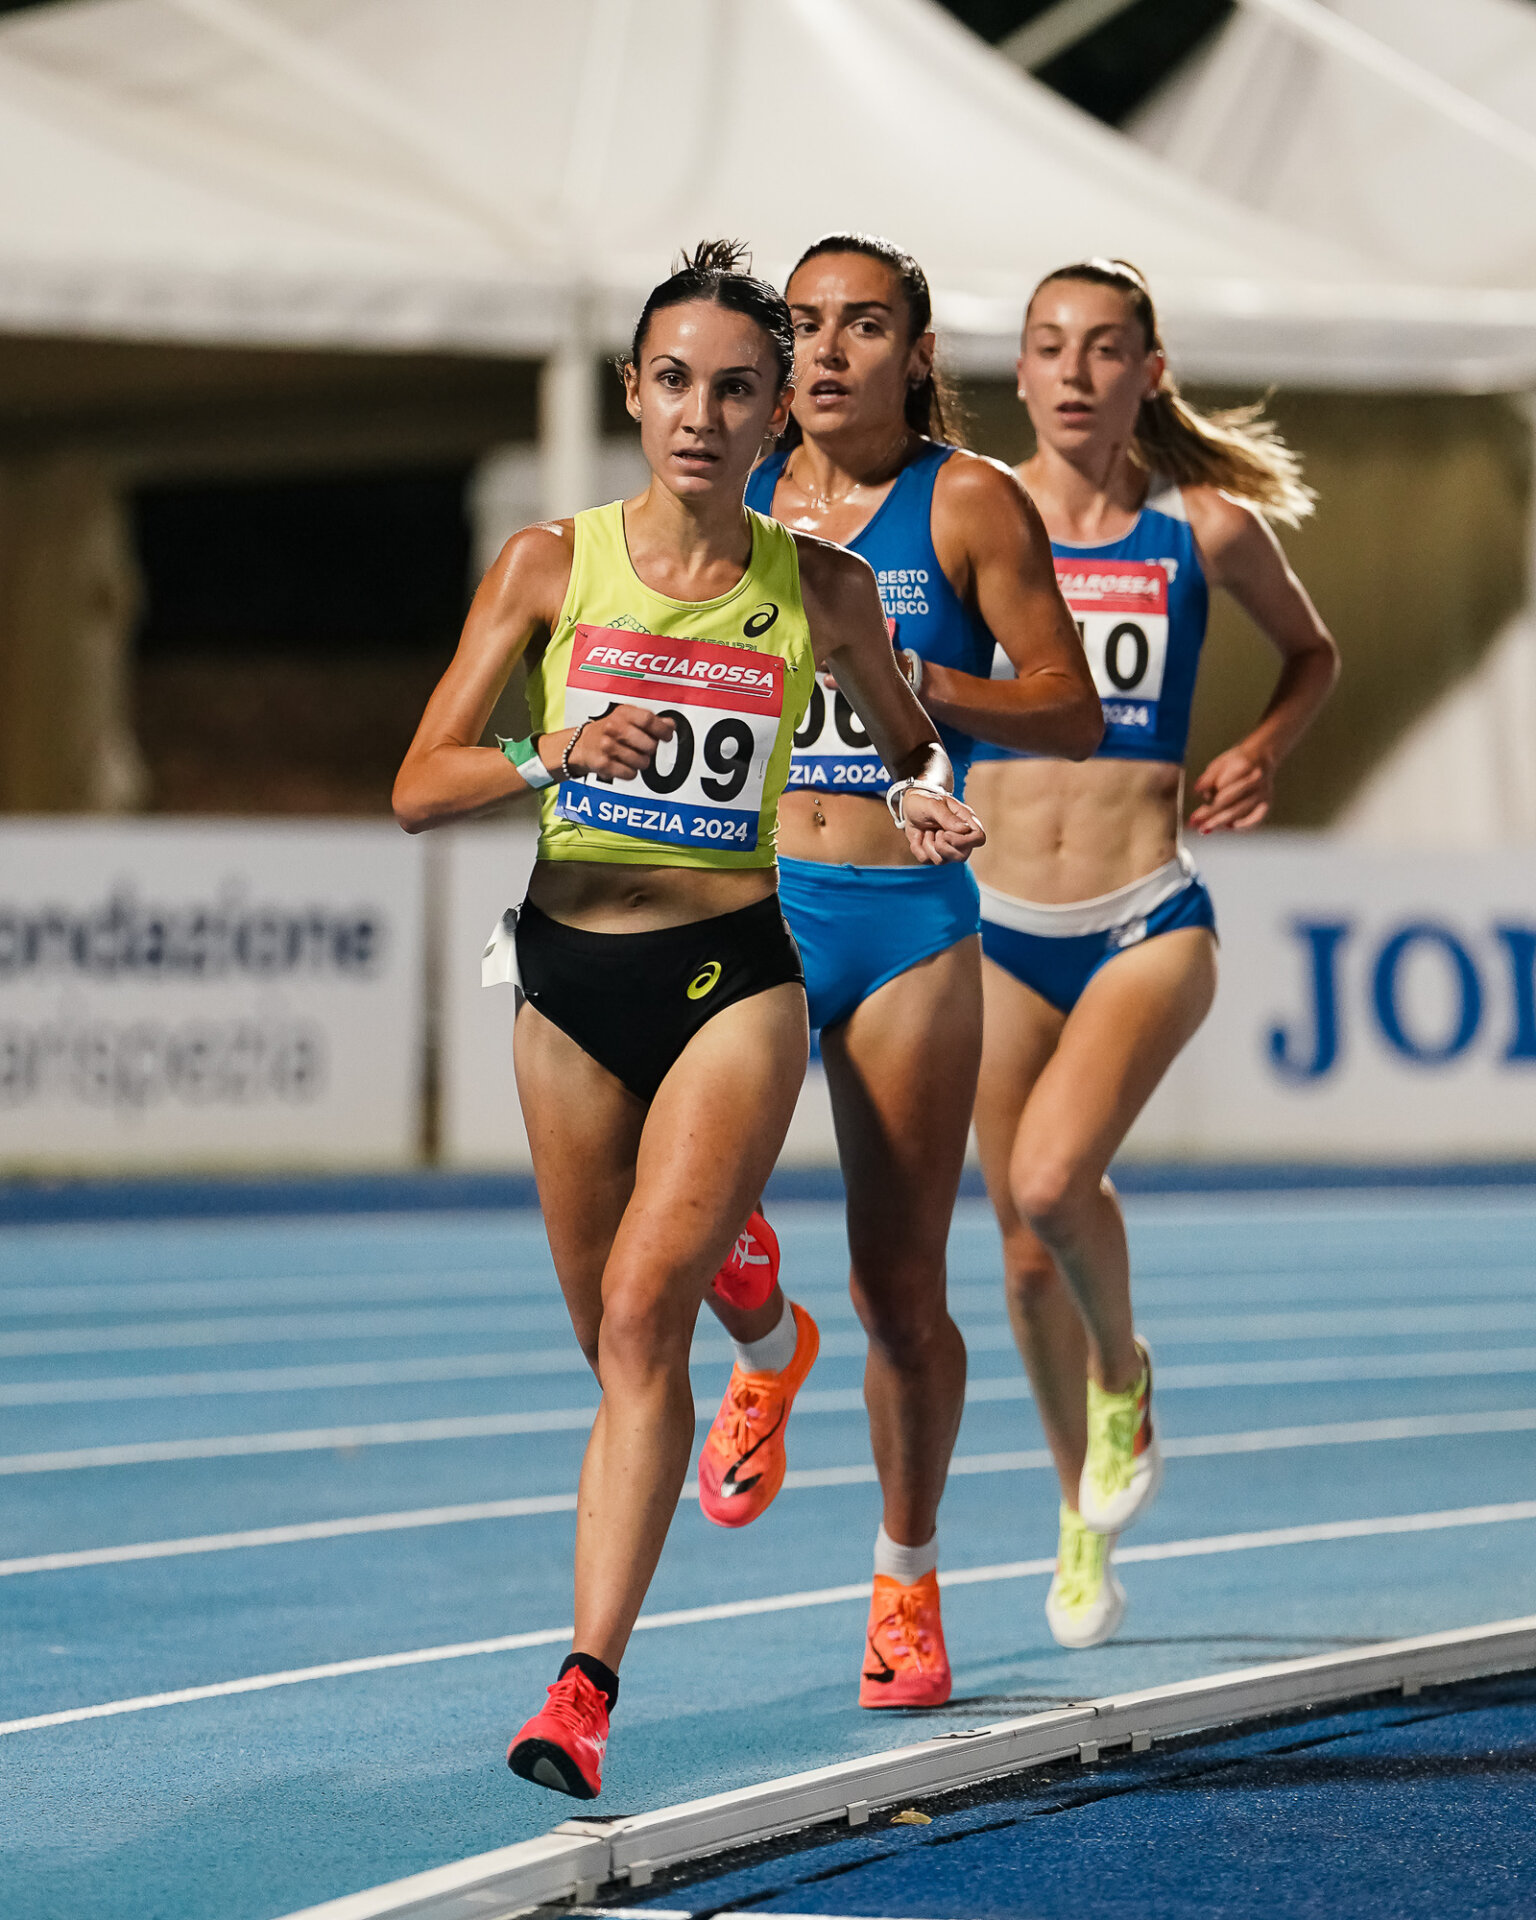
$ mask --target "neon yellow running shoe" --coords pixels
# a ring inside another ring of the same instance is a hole
[[[1126,1608],[1126,1594],[1110,1566],[1114,1537],[1091,1531],[1064,1502],[1060,1510],[1060,1530],[1056,1571],[1045,1602],[1046,1619],[1054,1639],[1062,1646],[1078,1649],[1092,1647],[1109,1639],[1118,1629]]]
[[[1088,1380],[1088,1444],[1079,1490],[1079,1509],[1083,1523],[1098,1534],[1118,1534],[1140,1517],[1151,1504],[1162,1481],[1163,1463],[1151,1416],[1152,1360],[1146,1345],[1139,1338],[1135,1343],[1143,1363],[1140,1379],[1123,1392],[1111,1393]]]

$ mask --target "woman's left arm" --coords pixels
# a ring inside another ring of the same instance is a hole
[[[1252,507],[1207,487],[1184,491],[1190,520],[1209,583],[1227,590],[1281,655],[1282,666],[1273,692],[1258,723],[1245,738],[1216,757],[1192,785],[1198,804],[1188,820],[1191,828],[1202,834],[1225,830],[1244,831],[1258,826],[1270,812],[1276,768],[1295,746],[1329,696],[1341,666],[1337,645],[1264,518]]]

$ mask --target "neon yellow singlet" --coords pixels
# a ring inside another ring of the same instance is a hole
[[[778,802],[787,782],[793,734],[806,709],[814,681],[814,663],[792,534],[779,524],[751,510],[752,558],[740,583],[726,595],[704,602],[675,601],[644,586],[629,560],[620,501],[575,516],[572,574],[560,617],[541,659],[529,669],[528,700],[534,733],[557,730],[629,702],[672,717],[677,732],[635,780],[608,782],[592,774],[543,790],[539,859],[732,869],[774,866]]]

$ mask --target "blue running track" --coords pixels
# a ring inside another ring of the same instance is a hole
[[[504,1745],[554,1672],[568,1622],[573,1489],[595,1391],[571,1340],[535,1214],[508,1211],[11,1226],[0,1232],[0,1876],[6,1920],[258,1920],[541,1832],[575,1808],[507,1773]],[[953,1706],[925,1717],[862,1714],[855,1705],[869,1555],[878,1515],[859,1391],[861,1339],[844,1291],[841,1216],[826,1202],[777,1207],[789,1288],[821,1318],[824,1353],[793,1417],[790,1484],[758,1526],[726,1535],[682,1508],[626,1669],[601,1810],[627,1813],[1117,1688],[1536,1612],[1536,1193],[1501,1191],[1162,1196],[1131,1201],[1141,1321],[1158,1354],[1161,1423],[1173,1456],[1158,1507],[1122,1544],[1130,1611],[1118,1642],[1082,1655],[1056,1649],[1042,1621],[1057,1498],[1001,1308],[995,1233],[980,1203],[963,1203],[952,1240],[951,1286],[971,1353],[971,1395],[941,1532],[956,1683]],[[1035,1850],[1042,1914],[1068,1911],[1061,1822],[1031,1821],[1007,1845]],[[699,1341],[695,1387],[707,1412],[724,1386],[728,1350],[711,1322]],[[1169,1803],[1195,1824],[1238,1802],[1169,1785]],[[938,1914],[882,1893],[841,1912]]]

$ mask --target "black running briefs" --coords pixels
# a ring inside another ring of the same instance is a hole
[[[625,934],[598,933],[567,926],[528,902],[520,909],[516,932],[518,971],[526,1000],[647,1104],[692,1036],[723,1009],[777,985],[805,983],[800,955],[782,914],[776,893],[734,912],[671,928]]]

